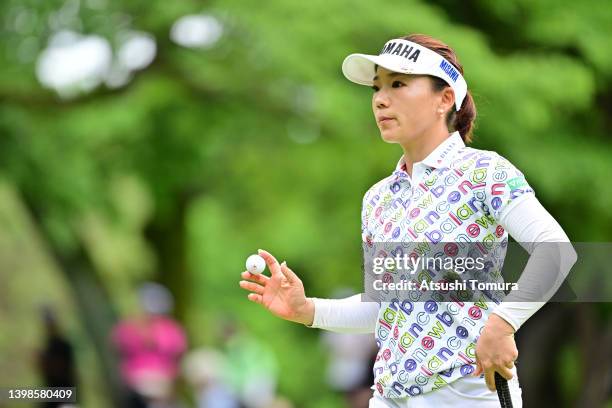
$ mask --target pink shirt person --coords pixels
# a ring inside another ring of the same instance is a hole
[[[173,320],[164,316],[151,316],[146,321],[134,320],[124,321],[118,324],[113,333],[113,340],[121,355],[121,371],[124,378],[132,385],[137,383],[140,375],[144,372],[153,372],[169,379],[174,379],[178,374],[178,363],[181,356],[186,351],[186,340],[182,328]]]
[[[179,373],[179,365],[180,359],[187,347],[186,335],[180,325],[173,319],[164,315],[171,309],[171,296],[165,288],[156,284],[151,283],[143,285],[139,292],[141,302],[145,315],[120,321],[114,329],[112,335],[112,340],[120,355],[120,367],[122,376],[129,386],[143,396],[155,398],[162,398],[172,393],[173,383]]]

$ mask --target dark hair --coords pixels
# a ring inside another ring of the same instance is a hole
[[[456,111],[454,107],[448,113],[446,119],[447,125],[451,130],[459,132],[463,140],[467,143],[471,142],[475,119],[477,114],[476,106],[473,99],[468,89],[459,111]],[[418,44],[431,50],[441,55],[456,68],[463,76],[463,68],[458,59],[454,51],[446,44],[430,36],[422,34],[412,34],[401,38]],[[430,76],[432,79],[432,83],[435,91],[440,91],[449,86],[445,81],[438,77]]]

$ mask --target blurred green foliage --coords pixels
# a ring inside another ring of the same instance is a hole
[[[237,318],[278,351],[281,393],[306,407],[328,406],[335,399],[329,392],[311,393],[325,387],[321,373],[326,357],[315,332],[275,319],[247,300],[237,283],[247,255],[263,247],[284,260],[302,277],[309,296],[326,297],[339,287],[361,288],[359,217],[361,198],[369,186],[391,172],[402,151],[381,142],[370,111],[370,89],[349,84],[339,71],[343,58],[351,52],[376,52],[387,39],[415,32],[427,33],[448,43],[457,51],[479,111],[474,147],[499,151],[523,171],[539,198],[575,241],[607,241],[612,237],[610,134],[612,55],[608,49],[612,31],[612,7],[601,1],[426,1],[361,2],[313,0],[307,3],[269,0],[254,5],[234,0],[199,2],[192,1],[92,0],[45,1],[6,0],[0,4],[3,20],[0,53],[0,175],[10,197],[23,205],[24,220],[15,230],[6,227],[18,217],[16,208],[3,205],[1,234],[4,249],[17,244],[18,251],[3,251],[3,274],[21,284],[20,301],[33,306],[42,299],[61,303],[69,325],[90,355],[92,349],[76,318],[83,318],[80,308],[54,289],[22,286],[33,272],[23,266],[25,253],[54,254],[56,258],[36,263],[58,282],[71,279],[58,262],[83,257],[109,296],[111,309],[121,314],[134,311],[134,285],[146,278],[167,282],[177,297],[179,316],[187,327],[193,345],[220,345],[218,326],[225,316]],[[157,58],[123,87],[111,90],[103,86],[66,100],[40,86],[35,77],[36,58],[52,33],[60,29],[103,35],[115,46],[122,31],[133,29],[153,34],[157,42]],[[194,13],[212,14],[224,24],[224,34],[213,48],[198,50],[183,48],[169,41],[169,29],[179,16]],[[32,330],[36,323],[29,308],[0,310],[1,320]],[[0,338],[0,355],[23,351],[23,345]],[[19,383],[32,382],[32,375],[20,374]],[[28,362],[12,361],[22,374]],[[1,370],[0,383],[15,380]],[[562,357],[567,364],[576,364],[567,351]],[[32,247],[33,237],[40,237],[43,245]],[[14,287],[0,288],[0,297]]]

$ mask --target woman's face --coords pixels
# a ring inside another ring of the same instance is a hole
[[[438,111],[443,104],[442,97],[443,92],[437,92],[433,90],[431,79],[427,76],[421,75],[412,75],[397,73],[378,67],[374,81],[372,103],[373,112],[382,137],[387,142],[405,144],[427,134],[435,126],[439,126],[444,117]]]

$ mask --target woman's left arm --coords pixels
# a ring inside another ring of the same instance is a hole
[[[494,375],[496,371],[507,379],[512,378],[512,368],[518,355],[514,338],[514,332],[552,297],[564,280],[577,258],[576,253],[564,231],[557,222],[540,203],[534,194],[525,194],[512,201],[499,216],[499,224],[531,255],[517,283],[519,289],[510,293],[494,311],[488,320],[478,340],[476,350],[478,367],[474,375],[479,375],[484,372],[487,385],[491,390],[495,390]]]

